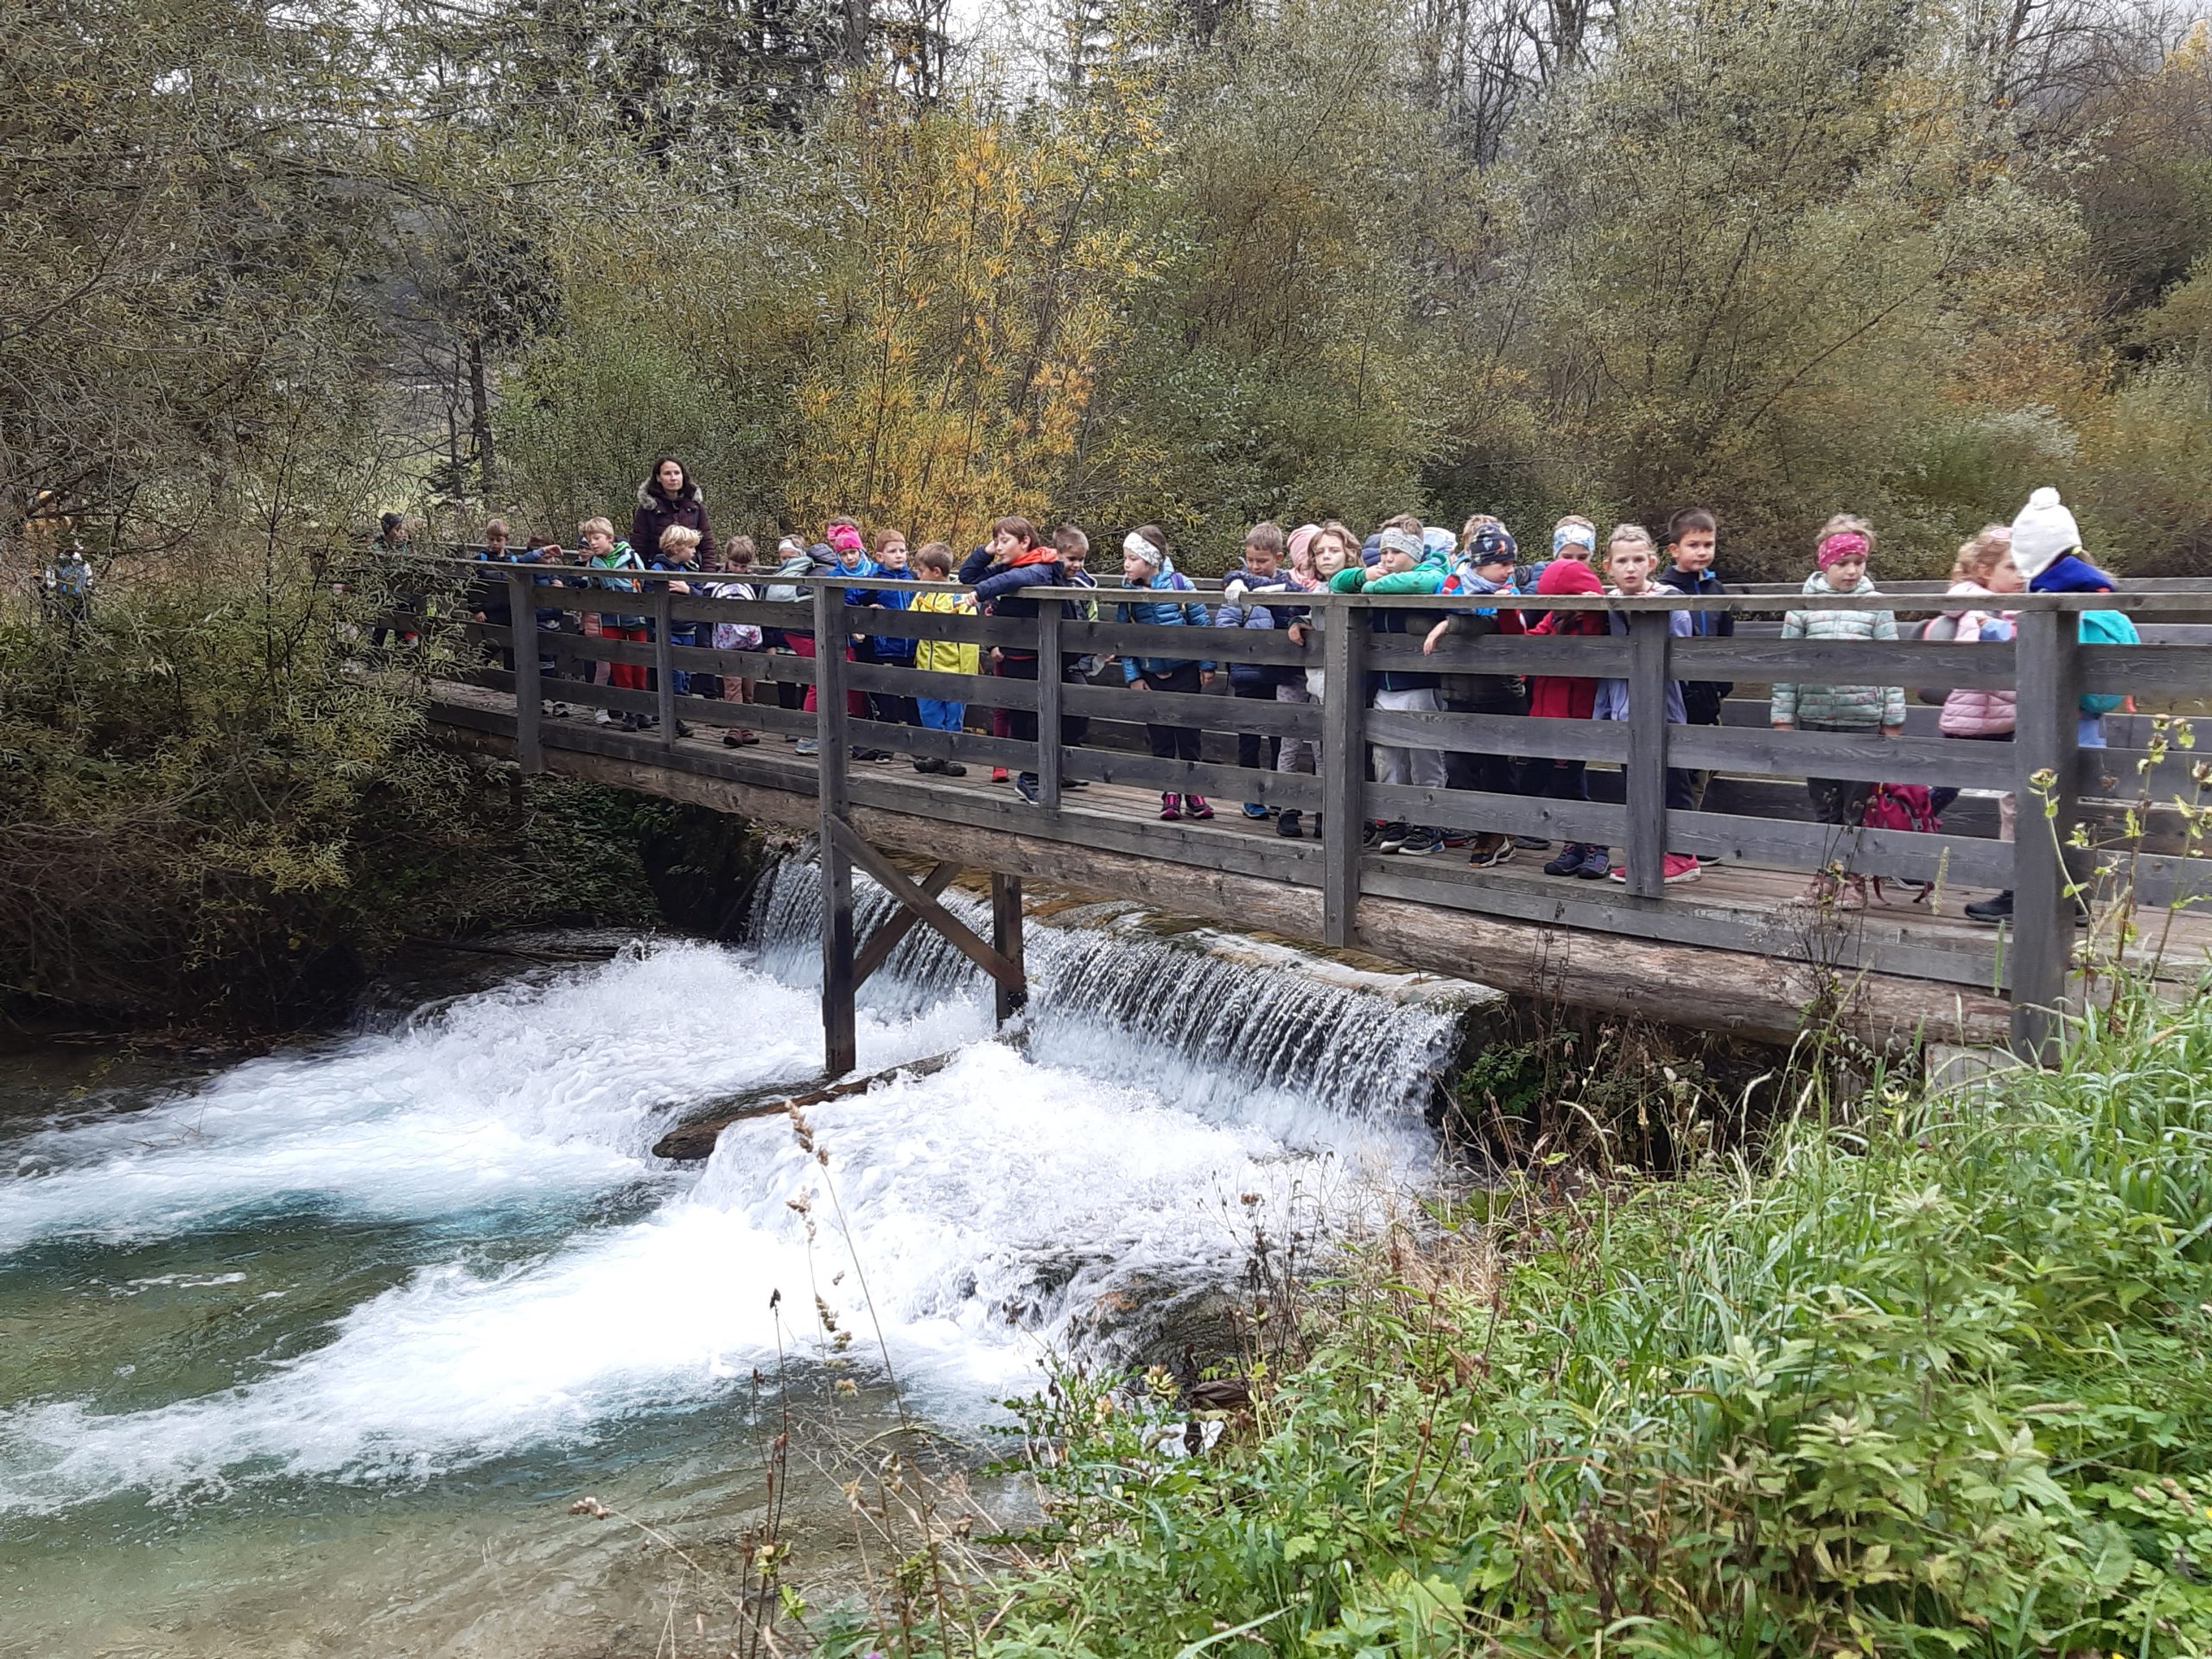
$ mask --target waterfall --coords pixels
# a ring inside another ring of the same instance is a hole
[[[917,929],[866,989],[859,1030],[863,1068],[951,1052],[944,1068],[810,1109],[809,1142],[781,1116],[734,1124],[703,1166],[673,1167],[650,1155],[658,1133],[731,1096],[804,1089],[820,1059],[815,869],[789,860],[763,885],[747,948],[662,941],[427,1005],[416,1017],[239,1066],[123,1109],[0,1122],[0,1300],[36,1310],[41,1341],[0,1404],[0,1516],[268,1489],[278,1504],[370,1481],[427,1482],[655,1441],[653,1427],[741,1394],[757,1367],[821,1361],[817,1306],[856,1340],[853,1363],[942,1423],[980,1422],[1007,1394],[1038,1387],[1048,1356],[1129,1358],[1189,1306],[1233,1285],[1255,1230],[1316,1238],[1363,1224],[1430,1173],[1424,1104],[1483,989],[1425,976],[1371,973],[1228,931],[1173,926],[1131,905],[1039,904],[1028,933],[1032,1011],[1014,1041],[995,1040],[981,976],[929,929]],[[957,891],[946,903],[981,931],[984,907]],[[864,927],[896,901],[861,886]]]
[[[1249,1108],[1255,1097],[1379,1118],[1420,1116],[1471,1012],[1497,997],[1485,988],[1428,975],[1361,972],[1299,950],[1208,928],[1172,924],[1132,903],[1104,902],[1047,909],[1029,918],[1026,943],[1031,991],[1031,1053],[1119,1082],[1140,1083],[1192,1104],[1230,1093]],[[820,900],[817,868],[807,858],[789,857],[768,874],[756,896],[751,929],[764,963],[787,982],[818,987]],[[878,1013],[905,1013],[986,995],[986,977],[951,943],[925,925],[911,931],[861,994],[863,1005]],[[855,873],[855,929],[862,939],[898,909],[896,899],[869,879]],[[990,935],[988,906],[955,889],[940,901],[983,938]]]

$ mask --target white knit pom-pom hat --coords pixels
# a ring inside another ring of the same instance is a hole
[[[2081,537],[2076,521],[2055,487],[2044,486],[2035,489],[2012,524],[2011,560],[2024,577],[2032,581],[2060,556],[2081,546]]]

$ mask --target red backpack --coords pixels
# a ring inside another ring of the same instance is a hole
[[[1940,832],[1941,822],[1927,785],[1878,783],[1873,786],[1862,811],[1861,823],[1866,828],[1931,834]],[[1911,902],[1926,903],[1934,889],[1933,882],[1907,882],[1900,884],[1915,889]],[[1872,880],[1877,899],[1888,903],[1880,876]]]

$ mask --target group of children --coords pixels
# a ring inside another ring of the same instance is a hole
[[[1225,667],[1232,698],[1308,705],[1333,695],[1320,668],[1242,659],[1275,653],[1209,649],[1205,632],[1275,629],[1300,647],[1346,613],[1379,636],[1421,642],[1380,652],[1362,694],[1375,709],[1623,721],[1630,716],[1629,681],[1595,675],[1481,673],[1422,661],[1446,644],[1501,633],[1575,638],[1629,633],[1625,613],[1543,603],[1574,595],[1718,594],[1716,518],[1695,507],[1675,514],[1662,542],[1638,524],[1615,524],[1601,542],[1592,519],[1571,514],[1552,526],[1548,558],[1524,564],[1515,538],[1497,517],[1474,514],[1457,534],[1402,514],[1363,539],[1339,522],[1253,525],[1217,600],[1177,569],[1167,536],[1154,524],[1131,529],[1121,541],[1121,586],[1146,594],[1114,602],[1109,620],[1197,630],[1179,650],[1166,634],[1145,654],[1063,657],[1064,677],[1086,684],[1105,671],[1157,700],[1160,718],[1144,721],[1151,754],[1198,761],[1203,712],[1189,702]],[[509,527],[496,519],[484,532],[488,560],[582,566],[588,584],[615,595],[635,595],[642,569],[665,572],[673,593],[791,601],[809,591],[798,576],[844,577],[849,607],[1033,618],[1041,601],[1088,621],[1103,620],[1084,531],[1065,524],[1047,536],[1025,518],[1007,516],[963,559],[941,541],[910,551],[904,534],[833,517],[817,543],[786,536],[766,563],[748,537],[732,536],[715,555],[702,497],[678,461],[663,456],[641,486],[628,541],[604,518],[583,520],[575,550],[542,536],[511,553]],[[2110,591],[2116,584],[2081,555],[2079,531],[2054,490],[2038,490],[2011,525],[1991,525],[1961,549],[1948,607],[1927,636],[1973,641],[2011,637],[2001,595],[2014,591]],[[960,732],[976,676],[1034,681],[1034,650],[906,637],[887,615],[845,642],[849,658],[947,676],[941,698],[870,690],[848,693],[854,715],[923,731]],[[1405,741],[1371,743],[1372,775],[1379,783],[1564,801],[1589,800],[1584,760],[1446,751]],[[1471,866],[1503,865],[1520,849],[1548,851],[1548,875],[1626,881],[1606,845],[1404,820],[1366,824],[1366,842],[1380,852],[1416,857],[1464,846]],[[1773,686],[1770,717],[1777,730],[1894,734],[1904,728],[1904,687],[1804,683]],[[1861,517],[1839,513],[1820,531],[1807,595],[1871,595],[1874,529]],[[1869,608],[1791,610],[1783,638],[1830,642],[1896,640],[1894,612]],[[675,620],[671,644],[815,655],[811,632]],[[1942,731],[1967,741],[2010,739],[2011,695],[1961,689],[1942,698]],[[1236,764],[1246,769],[1316,773],[1319,742],[1239,732]],[[1730,683],[1693,680],[1667,684],[1669,722],[1717,726]],[[1861,823],[1873,785],[1808,778],[1815,818],[1836,825]],[[1325,588],[1338,594],[1474,598],[1473,605],[1334,608],[1303,597]],[[752,680],[676,671],[675,691],[750,704]],[[1727,610],[1668,610],[1674,636],[1729,637],[1735,620]],[[650,619],[613,599],[594,624],[601,638],[647,641]],[[1301,811],[1246,801],[1241,811],[1289,839],[1319,834]],[[1669,768],[1665,804],[1676,812],[1701,807],[1710,773]],[[1849,909],[1866,902],[1857,877],[1821,874],[1805,898]],[[993,735],[1034,744],[1034,706],[990,710]],[[1203,794],[1169,789],[1161,796],[1160,818],[1211,820],[1215,810]],[[914,743],[913,766],[923,773],[963,775],[950,746]],[[1698,880],[1700,859],[1670,851],[1661,871],[1668,884]],[[612,686],[647,690],[643,664],[607,664]],[[993,776],[1035,800],[1036,773],[997,766]],[[784,706],[812,709],[814,688],[778,681]],[[591,627],[569,612],[540,609],[541,631]],[[2008,893],[1967,910],[1992,923],[2011,915]],[[653,715],[599,710],[597,720],[650,728]],[[1080,746],[1089,721],[1063,715],[1062,742]],[[2101,744],[2100,715],[2085,702],[2082,741]],[[759,742],[756,733],[734,722],[722,740],[734,747]],[[1040,585],[1082,590],[1065,600],[1038,600]],[[890,751],[862,745],[855,758],[888,761]],[[541,673],[558,672],[552,652],[541,650]],[[480,615],[505,622],[496,597]],[[918,590],[912,580],[959,586]]]

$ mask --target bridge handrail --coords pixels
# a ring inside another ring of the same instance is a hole
[[[671,744],[678,715],[728,722],[728,709],[675,692],[680,671],[815,685],[813,714],[747,707],[747,721],[817,738],[822,798],[843,798],[848,749],[855,743],[1016,766],[1036,775],[1039,810],[1058,815],[1066,780],[1090,779],[1257,801],[1318,814],[1325,939],[1347,945],[1362,892],[1390,892],[1400,876],[1363,868],[1361,827],[1370,817],[1591,841],[1624,849],[1625,921],[1637,926],[1694,902],[1663,882],[1665,854],[1713,852],[1802,868],[1828,866],[2011,887],[2016,914],[2006,961],[2022,1045],[2038,1048],[2063,997],[2074,936],[2071,889],[2094,879],[2093,850],[2068,845],[2075,824],[2106,827],[2082,798],[2111,792],[2113,769],[2138,768],[2139,791],[2167,791],[2181,854],[2144,854],[2139,820],[2132,862],[2152,889],[2183,897],[2212,893],[2212,861],[2200,856],[2209,770],[2192,762],[2177,734],[2131,752],[2083,749],[2077,717],[2083,692],[2148,693],[2212,703],[2212,643],[2082,645],[2070,614],[2094,608],[2152,614],[2204,606],[2192,593],[2004,595],[2018,634],[2007,644],[1675,638],[1669,612],[1895,609],[1880,596],[1772,595],[1520,598],[1513,609],[1614,611],[1626,632],[1566,639],[1497,633],[1423,654],[1415,637],[1353,624],[1359,613],[1497,607],[1496,596],[1281,594],[1275,601],[1324,613],[1301,645],[1280,631],[1085,621],[1066,614],[1071,602],[1159,601],[1158,590],[1044,584],[1020,590],[1036,614],[977,618],[845,605],[846,588],[892,587],[891,579],[638,571],[638,594],[537,583],[534,575],[604,575],[584,568],[452,561],[506,581],[508,616],[542,610],[645,613],[652,625],[644,642],[539,631],[539,651],[653,668],[658,683],[646,692],[561,683],[570,701],[657,715]],[[1322,670],[1325,688],[1367,683],[1370,671],[1608,677],[1629,683],[1629,719],[1601,723],[1451,709],[1395,711],[1327,694],[1316,704],[1128,690],[1065,678],[1065,664],[1089,652],[1150,656]],[[1989,688],[2014,695],[2017,733],[2008,747],[1923,736],[1669,724],[1669,682],[1706,678]],[[1950,784],[2014,794],[2023,803],[2018,842],[1833,826],[1666,807],[1669,766],[1771,776]],[[1369,781],[1369,746],[1615,763],[1625,778],[1620,804]],[[751,620],[799,635],[959,639],[1034,658],[1037,677],[951,676],[886,664],[677,644],[673,623]],[[1064,719],[1121,718],[1319,741],[1313,776],[1125,754],[1064,741]],[[1043,736],[1007,739],[891,725],[846,710],[847,691],[943,696],[1011,709]],[[542,765],[538,652],[518,652],[503,680],[517,695],[517,753],[527,768]],[[773,582],[804,591],[799,601],[723,601],[669,592],[677,580]],[[471,630],[486,642],[512,647],[517,630],[486,624]],[[1300,850],[1296,865],[1311,880],[1315,852]],[[959,585],[908,582],[918,592]]]

